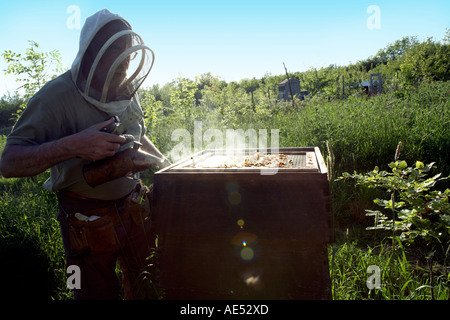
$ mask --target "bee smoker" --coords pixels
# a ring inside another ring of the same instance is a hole
[[[94,187],[127,175],[139,172],[152,167],[159,166],[159,167],[167,165],[167,160],[156,157],[140,149],[141,143],[134,141],[132,136],[127,137],[127,142],[133,141],[133,146],[117,153],[113,156],[98,161],[94,161],[88,164],[83,167],[83,176],[88,185]],[[115,129],[117,127],[118,119],[114,119],[117,121],[102,129],[102,131],[112,133]]]

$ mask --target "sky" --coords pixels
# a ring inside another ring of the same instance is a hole
[[[450,0],[407,1],[363,0],[342,1],[264,0],[215,0],[205,1],[183,0],[159,1],[73,0],[42,0],[4,1],[0,13],[0,54],[7,50],[23,54],[29,45],[28,39],[38,43],[42,52],[57,50],[61,53],[63,67],[69,69],[77,53],[80,32],[86,18],[104,8],[125,18],[155,53],[155,64],[144,86],[163,85],[180,77],[192,79],[209,72],[214,76],[229,82],[249,78],[261,78],[266,74],[277,75],[284,74],[284,62],[289,72],[298,72],[335,65],[348,65],[375,55],[379,49],[406,36],[416,36],[420,42],[431,36],[437,41],[444,39],[446,28],[450,28]],[[11,76],[5,76],[6,63],[0,56],[0,95],[13,92],[21,85]]]

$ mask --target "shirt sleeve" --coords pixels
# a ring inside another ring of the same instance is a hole
[[[60,108],[54,108],[47,102],[42,101],[38,96],[33,96],[29,101],[26,107],[7,138],[6,143],[8,145],[36,145],[55,140],[60,137],[60,129],[62,121]]]

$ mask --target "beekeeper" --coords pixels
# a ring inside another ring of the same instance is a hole
[[[153,52],[132,29],[129,23],[121,17],[104,9],[87,18],[80,35],[79,50],[70,70],[47,83],[32,97],[7,139],[0,163],[0,169],[3,177],[23,177],[37,175],[50,168],[50,178],[45,182],[44,187],[57,193],[59,205],[58,217],[68,266],[78,266],[80,271],[80,289],[74,288],[74,298],[79,299],[115,299],[119,298],[120,286],[115,272],[117,260],[123,273],[123,290],[127,299],[145,298],[136,294],[143,291],[138,278],[152,247],[150,224],[150,190],[140,182],[138,175],[127,175],[95,187],[89,186],[83,177],[83,167],[90,162],[113,156],[120,151],[130,147],[130,143],[139,142],[143,150],[158,159],[165,158],[145,135],[143,116],[136,92],[148,75],[154,62]],[[163,167],[168,164],[156,162],[152,165]]]

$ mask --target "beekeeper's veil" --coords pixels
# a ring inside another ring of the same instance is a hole
[[[128,22],[118,15],[112,13],[105,9],[87,18],[80,35],[79,51],[72,65],[71,71],[73,80],[84,98],[95,106],[111,115],[119,115],[127,108],[137,90],[141,85],[149,73],[153,65],[154,59],[153,51],[144,44],[140,36],[134,32]]]

